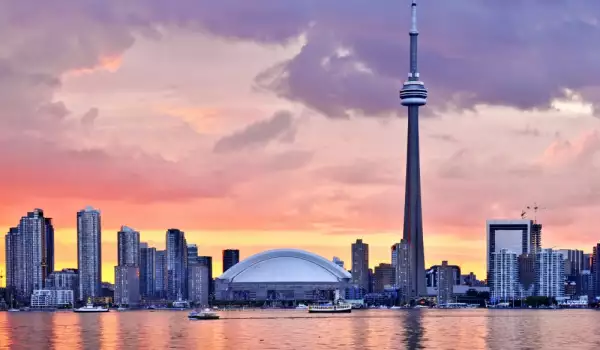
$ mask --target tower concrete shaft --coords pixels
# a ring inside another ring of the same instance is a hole
[[[419,75],[417,63],[417,39],[418,35],[417,24],[417,7],[416,0],[413,0],[411,7],[411,28],[409,33],[410,39],[410,70],[408,78],[400,92],[401,104],[408,107],[408,130],[405,199],[404,226],[403,238],[409,245],[409,271],[408,286],[404,289],[409,293],[408,298],[415,298],[427,295],[425,276],[423,235],[420,172],[419,129],[419,107],[426,104],[427,91]]]

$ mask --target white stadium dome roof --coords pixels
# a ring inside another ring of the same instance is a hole
[[[254,255],[240,262],[229,269],[218,278],[221,280],[226,280],[233,283],[283,283],[306,282],[337,283],[351,278],[350,274],[342,268],[326,259],[318,255],[303,250],[293,249],[279,249],[262,252]]]

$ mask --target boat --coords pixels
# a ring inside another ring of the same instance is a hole
[[[419,309],[428,308],[428,306],[422,305],[417,305],[413,307],[415,308],[413,309]]]
[[[73,309],[74,312],[79,313],[92,313],[105,312],[109,312],[109,309],[101,306],[94,306],[89,298],[87,304],[83,307],[75,309]]]
[[[298,304],[295,309],[300,310],[304,310],[308,309],[308,306],[304,304]]]
[[[333,302],[325,304],[312,305],[308,307],[308,313],[349,313],[352,311],[352,306],[351,304],[340,301],[339,294],[339,290],[336,290]]]
[[[124,307],[123,307],[119,307],[118,306],[117,311],[126,311],[129,309]]]
[[[395,310],[398,309],[404,309],[404,307],[400,306],[393,306],[389,309]]]
[[[215,312],[210,310],[211,309],[203,309],[205,310],[199,312],[197,311],[193,311],[188,314],[188,318],[191,320],[216,320],[220,318],[220,316],[216,313]]]
[[[18,309],[12,308],[7,310],[9,312],[20,312],[20,310]]]

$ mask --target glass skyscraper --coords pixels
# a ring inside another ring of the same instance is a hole
[[[150,249],[146,243],[140,243],[140,292],[143,298],[151,298],[155,296],[155,292],[156,266],[156,248],[150,247]]]
[[[139,266],[140,260],[139,261],[140,245],[140,233],[131,228],[123,225],[118,233],[118,266]]]
[[[91,207],[87,207],[77,213],[77,238],[78,260],[79,282],[79,294],[78,299],[85,302],[89,298],[102,297],[101,278],[102,265],[101,256],[101,218],[100,211]]]
[[[155,260],[155,297],[162,299],[166,298],[167,284],[167,254],[165,249],[160,251],[156,251]]]
[[[166,254],[167,276],[167,300],[176,300],[180,298],[184,299],[187,298],[187,245],[184,232],[178,229],[169,229],[166,234]]]

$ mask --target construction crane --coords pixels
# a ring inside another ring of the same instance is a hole
[[[543,210],[547,209],[544,207],[540,207],[535,201],[534,204],[532,206],[528,206],[527,205],[526,210],[522,210],[521,217],[523,219],[525,219],[527,216],[527,212],[533,210],[534,214],[534,223],[537,223],[537,214],[538,210]]]

